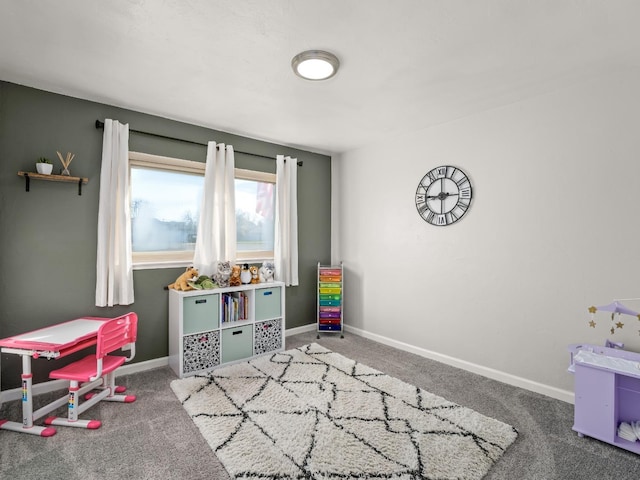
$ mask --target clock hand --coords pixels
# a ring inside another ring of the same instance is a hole
[[[445,192],[441,192],[437,195],[428,196],[425,198],[430,199],[436,199],[443,200],[450,196],[456,196],[460,194],[458,193],[451,193]]]

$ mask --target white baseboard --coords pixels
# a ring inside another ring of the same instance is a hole
[[[313,324],[303,325],[305,326],[296,327],[288,329],[285,330],[285,336],[287,337],[289,336],[316,330],[316,323],[311,323]]]
[[[510,374],[486,367],[418,347],[350,326],[344,325],[345,331],[364,337],[395,348],[412,353],[489,378],[514,386],[545,395],[568,403],[574,404],[574,393],[569,391],[543,384]],[[315,323],[311,326],[315,328]]]
[[[124,365],[118,369],[118,376],[141,372],[165,366],[169,364],[168,357],[163,357],[136,363],[128,365]],[[39,383],[33,385],[33,396],[67,388],[68,383],[63,380],[53,380]],[[6,391],[0,392],[0,405],[5,402],[18,400],[22,398],[22,389],[19,387]],[[285,335],[288,336],[315,330],[316,326],[315,323],[285,330]]]
[[[118,376],[130,374],[153,369],[168,365],[168,357],[164,357],[136,363],[128,365],[124,365],[118,369]],[[68,383],[63,380],[53,380],[39,383],[33,385],[33,396],[67,388]],[[4,402],[18,400],[22,398],[22,389],[19,387],[6,391],[0,392],[0,406]],[[317,324],[312,324],[306,325],[285,330],[285,336],[293,335],[315,330]]]
[[[345,331],[370,339],[383,344],[471,372],[504,383],[538,393],[569,403],[574,404],[574,393],[569,391],[556,388],[493,369],[421,348],[347,325],[344,326]],[[125,375],[153,369],[168,365],[168,356],[123,366],[118,370],[119,375]],[[66,388],[66,382],[62,380],[54,380],[33,385],[33,394],[36,395]],[[22,394],[20,387],[0,393],[0,405],[4,402],[20,399]],[[284,335],[288,336],[316,330],[316,324],[312,323],[304,326],[287,329]]]
[[[168,365],[168,357],[161,357],[163,358],[154,359],[142,362],[124,365],[117,370],[118,376],[130,374],[153,369]],[[46,393],[59,390],[68,388],[68,382],[63,380],[52,380],[50,381],[38,383],[33,385],[33,396]],[[2,392],[0,396],[0,405],[5,402],[22,399],[22,389],[20,387]]]

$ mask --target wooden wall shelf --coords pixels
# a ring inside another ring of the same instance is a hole
[[[30,172],[18,171],[18,175],[24,177],[26,182],[25,191],[29,193],[30,185],[30,179],[34,179],[41,180],[57,182],[74,183],[78,185],[78,195],[82,195],[82,185],[88,183],[88,178],[84,177],[78,177],[63,175],[53,175],[55,174],[47,175],[41,174],[34,172]]]

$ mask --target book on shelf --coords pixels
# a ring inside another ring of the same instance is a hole
[[[240,321],[248,319],[249,305],[249,298],[245,292],[229,292],[221,294],[222,314],[222,323],[226,323]]]

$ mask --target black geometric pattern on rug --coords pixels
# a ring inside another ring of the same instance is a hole
[[[513,427],[451,402],[314,344],[216,369],[206,376],[190,377],[173,381],[171,387],[232,478],[237,479],[472,479],[481,479],[518,435]]]

